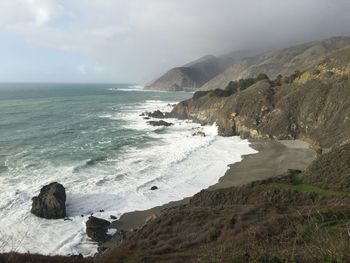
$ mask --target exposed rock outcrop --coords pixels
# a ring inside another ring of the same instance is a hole
[[[65,188],[60,183],[54,182],[48,185],[44,186],[40,191],[40,193],[37,197],[33,197],[32,204],[31,213],[39,217],[49,219],[55,219],[64,218],[66,215],[66,208],[65,204],[66,200],[66,195]]]
[[[112,238],[111,237],[111,236],[107,234],[108,228],[110,226],[110,222],[106,220],[94,217],[95,216],[90,216],[87,222],[86,223],[86,232],[88,236],[89,237],[93,240],[97,242],[105,242]]]
[[[350,137],[350,81],[348,67],[349,63],[347,57],[350,57],[350,47],[337,51],[304,72],[297,75],[299,77],[288,78],[293,80],[277,84],[268,80],[262,80],[242,91],[238,91],[227,97],[219,97],[209,93],[198,97],[195,93],[194,98],[179,103],[172,111],[172,116],[183,119],[191,119],[202,124],[210,124],[217,123],[220,135],[226,136],[239,135],[243,137],[263,139],[269,138],[280,139],[302,139],[311,143],[316,147],[327,148],[345,141]]]
[[[156,118],[160,118],[158,119],[164,118],[166,117],[164,113],[159,110],[155,110],[157,111],[147,113],[147,116],[149,117]]]
[[[161,120],[159,121],[147,121],[148,124],[152,126],[165,126],[167,127],[173,125],[173,123],[166,122],[166,121]]]

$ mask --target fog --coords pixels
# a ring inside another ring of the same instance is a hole
[[[156,77],[170,68],[181,65],[207,54],[218,55],[233,51],[246,50],[259,51],[289,46],[298,43],[340,35],[350,36],[350,1],[346,0],[214,0],[38,0],[13,0],[0,2],[0,55],[4,58],[0,70],[0,81],[22,80],[35,81],[72,81],[131,82],[144,83]]]

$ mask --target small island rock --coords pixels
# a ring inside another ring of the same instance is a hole
[[[147,123],[151,125],[152,126],[165,126],[167,127],[173,125],[173,123],[169,123],[162,120],[158,121],[148,121]]]
[[[66,200],[66,195],[65,188],[60,183],[54,182],[45,186],[40,190],[40,194],[37,196],[32,198],[33,203],[32,204],[31,213],[39,217],[49,219],[57,219],[66,217],[66,208],[65,204]]]
[[[165,118],[165,117],[164,113],[159,110],[157,110],[155,111],[147,114],[148,116],[153,118],[157,118],[162,119],[160,118]]]

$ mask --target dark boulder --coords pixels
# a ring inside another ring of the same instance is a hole
[[[93,241],[100,242],[105,242],[107,241],[112,237],[107,234],[108,228],[110,226],[110,222],[106,220],[94,217],[95,216],[90,216],[87,222],[86,223],[86,232],[89,238],[90,237]]]
[[[167,127],[173,125],[173,123],[169,123],[162,120],[158,121],[148,121],[147,123],[152,126],[165,126]]]
[[[159,110],[157,110],[151,113],[146,114],[150,117],[155,118],[161,118],[159,119],[164,118],[165,118],[165,117],[164,113]]]
[[[157,190],[159,188],[157,186],[153,186],[149,189],[151,190],[154,191],[152,190]]]
[[[206,134],[204,132],[200,131],[193,133],[192,136],[206,137]]]
[[[60,183],[54,182],[45,186],[40,190],[40,194],[36,197],[31,198],[33,202],[32,204],[31,213],[39,217],[49,219],[57,219],[66,217],[66,208],[65,204],[66,200],[66,195],[65,188]]]

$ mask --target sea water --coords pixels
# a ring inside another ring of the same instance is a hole
[[[138,210],[146,209],[190,196],[217,182],[227,169],[228,164],[240,161],[243,155],[256,152],[249,145],[248,141],[235,137],[224,138],[217,136],[217,126],[202,126],[187,120],[168,119],[175,124],[169,127],[154,127],[147,124],[141,113],[155,110],[170,111],[174,103],[191,97],[192,93],[143,91],[141,87],[124,84],[0,84],[0,252],[11,251],[67,255],[80,253],[88,257],[96,253],[98,246],[85,235],[85,223],[91,213],[98,217],[109,219],[110,215],[119,216],[123,213]],[[31,198],[39,193],[41,187],[55,180],[65,186],[67,195],[67,215],[72,221],[42,219],[30,214]],[[199,129],[205,133],[205,137],[193,136]],[[151,186],[157,186],[159,190],[151,191]]]

